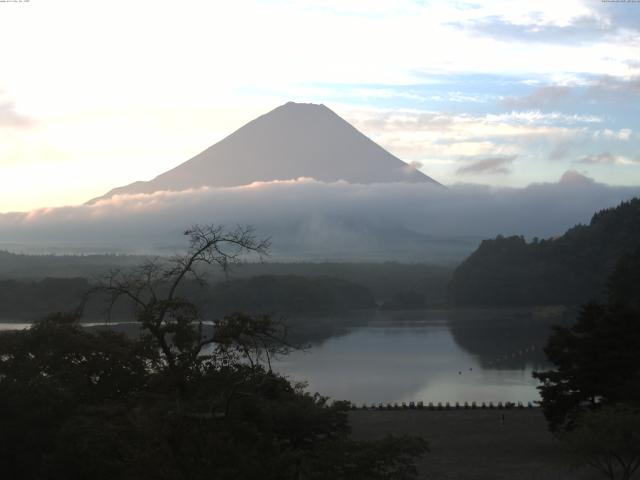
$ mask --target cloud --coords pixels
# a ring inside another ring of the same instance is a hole
[[[629,68],[634,69],[640,69],[640,60],[628,60],[624,62]]]
[[[605,2],[602,0],[582,0],[582,2],[590,11],[590,15],[598,20],[602,26],[601,28],[606,28],[625,33],[630,36],[636,35],[640,28],[640,10],[637,5],[632,4],[636,2]]]
[[[594,182],[571,182],[564,176],[562,183],[535,184],[519,189],[457,184],[444,188],[427,184],[408,184],[402,183],[359,185],[344,182],[324,183],[309,179],[255,183],[244,187],[224,188],[205,188],[180,192],[165,192],[115,197],[91,205],[71,206],[0,215],[0,247],[23,251],[68,252],[173,253],[184,248],[183,229],[194,223],[236,224],[253,225],[259,235],[272,237],[274,259],[328,259],[442,261],[457,261],[476,248],[481,238],[493,237],[499,233],[544,237],[557,235],[579,222],[588,222],[594,212],[640,194],[640,187],[614,187]]]
[[[578,162],[584,164],[615,164],[617,161],[617,157],[608,152],[603,153],[594,155],[589,155],[579,160]]]
[[[23,128],[32,126],[34,122],[31,118],[17,112],[14,104],[12,101],[0,99],[0,127]]]
[[[463,174],[506,174],[511,172],[510,166],[517,157],[515,154],[511,156],[484,158],[458,168],[456,173]]]
[[[544,43],[571,43],[575,44],[588,43],[602,40],[603,35],[609,35],[615,33],[617,29],[600,21],[596,17],[589,15],[584,15],[573,18],[569,23],[562,25],[532,21],[523,23],[515,23],[499,15],[492,15],[462,23],[453,24],[468,32],[507,41],[517,41],[525,43],[537,42]]]
[[[497,114],[486,114],[487,120],[496,122],[500,121],[505,122],[511,122],[521,124],[536,124],[540,125],[565,124],[572,124],[587,123],[585,124],[600,123],[604,120],[600,117],[595,115],[566,114],[555,111],[547,112],[543,112],[538,109],[535,110],[513,111],[509,113]],[[502,101],[506,104],[508,100]]]
[[[562,85],[546,85],[535,89],[528,95],[517,97],[510,96],[503,99],[502,104],[508,108],[522,109],[541,108],[549,108],[547,107],[557,108],[558,104],[564,102],[573,91],[572,86]]]
[[[567,159],[569,156],[573,147],[573,142],[560,142],[555,145],[549,153],[549,159],[555,161]]]
[[[640,11],[633,5],[617,5],[613,2],[606,3],[601,0],[583,0],[572,4],[565,0],[566,8],[557,7],[546,11],[525,10],[519,15],[490,14],[452,23],[455,27],[474,34],[504,41],[528,43],[542,43],[578,45],[621,39],[634,39],[640,29]]]
[[[601,75],[591,80],[583,97],[590,100],[595,100],[617,98],[625,101],[629,100],[628,95],[640,96],[640,75],[623,76]]]
[[[573,104],[588,105],[594,102],[611,101],[628,103],[630,96],[635,97],[640,95],[640,75],[622,76],[600,75],[575,79],[565,84],[552,84],[539,86],[526,95],[505,97],[501,102],[504,107],[516,109],[557,109],[561,106]],[[592,116],[593,122],[597,122],[600,117]],[[582,116],[582,120],[590,118],[590,116]],[[580,117],[575,117],[578,122]]]
[[[594,154],[586,156],[577,161],[578,163],[590,165],[606,164],[613,165],[630,165],[638,163],[638,158],[633,159],[623,156],[618,155],[614,155],[609,152],[605,152],[598,154]]]
[[[607,129],[595,131],[593,135],[594,139],[600,139],[598,138],[621,140],[626,141],[631,138],[632,130],[628,128],[624,128],[616,132],[610,129]]]
[[[498,114],[478,114],[422,111],[418,110],[399,110],[393,111],[370,109],[359,109],[347,112],[345,117],[359,129],[372,137],[375,141],[403,158],[418,159],[448,158],[453,160],[460,157],[499,156],[523,154],[528,146],[533,144],[548,143],[553,146],[557,144],[578,140],[586,135],[586,124],[598,123],[602,120],[598,116],[590,115],[564,114],[557,112],[542,113],[538,110],[516,111]]]

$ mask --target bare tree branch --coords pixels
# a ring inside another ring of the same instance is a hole
[[[183,233],[189,238],[189,245],[184,255],[178,255],[168,260],[154,258],[130,270],[113,270],[92,290],[106,295],[108,312],[112,312],[117,302],[124,298],[132,303],[141,326],[154,340],[169,368],[173,369],[196,364],[206,346],[217,343],[219,347],[218,352],[225,355],[242,355],[255,369],[259,364],[262,352],[267,352],[267,363],[271,369],[271,355],[286,351],[291,347],[284,344],[283,336],[268,317],[234,316],[214,322],[215,334],[208,338],[203,338],[203,319],[195,306],[190,302],[179,297],[179,289],[187,277],[192,278],[200,285],[205,285],[205,274],[199,267],[204,264],[218,266],[225,272],[238,263],[247,255],[258,255],[261,259],[268,254],[270,243],[269,239],[258,239],[251,227],[238,226],[231,230],[216,225],[194,225]]]

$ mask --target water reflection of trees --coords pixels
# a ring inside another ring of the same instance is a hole
[[[371,312],[362,311],[347,314],[325,315],[301,315],[283,316],[279,318],[287,327],[287,339],[289,343],[302,347],[318,347],[330,339],[346,335],[354,329],[367,323],[371,317]],[[108,324],[87,326],[91,330],[95,331],[108,329],[123,333],[132,339],[140,336],[140,328],[138,323],[125,321],[123,322],[113,322]],[[213,332],[213,326],[206,323],[203,326],[203,334],[210,336]]]
[[[520,369],[545,367],[547,363],[543,350],[553,325],[572,323],[575,313],[568,309],[526,310],[457,310],[446,312],[454,342],[466,351],[476,356],[482,367],[488,369]]]
[[[416,326],[415,322],[428,326],[442,325],[449,329],[456,344],[465,351],[477,357],[482,369],[511,369],[542,368],[547,366],[543,348],[554,324],[566,325],[573,322],[575,312],[566,309],[536,310],[485,309],[479,310],[461,309],[457,310],[397,311],[391,312],[361,311],[348,314],[324,315],[293,315],[280,318],[288,327],[288,341],[295,345],[313,348],[321,346],[328,340],[346,335],[359,327],[376,325],[377,322],[387,327]],[[99,326],[89,327],[94,329],[109,328],[123,332],[132,337],[136,337],[140,334],[138,325],[134,323],[115,323],[109,326]],[[205,325],[205,330],[211,329],[211,326]]]

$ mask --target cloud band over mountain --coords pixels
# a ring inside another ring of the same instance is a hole
[[[23,251],[56,252],[107,252],[166,253],[178,251],[184,247],[183,230],[194,223],[253,225],[259,235],[271,236],[275,258],[287,251],[287,258],[344,259],[383,258],[376,254],[384,251],[384,258],[434,261],[455,259],[475,248],[479,239],[493,237],[498,234],[548,237],[560,234],[575,224],[588,222],[595,211],[615,205],[640,193],[640,187],[615,187],[597,183],[574,172],[557,183],[533,184],[525,188],[493,188],[477,185],[454,185],[448,188],[426,183],[351,184],[344,182],[325,183],[306,178],[284,181],[258,182],[240,187],[218,188],[207,187],[179,192],[162,191],[151,194],[119,195],[88,205],[41,209],[25,213],[0,214],[0,247]],[[455,239],[467,239],[468,243],[458,244]]]

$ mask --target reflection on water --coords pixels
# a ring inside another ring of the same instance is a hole
[[[31,323],[23,323],[7,321],[7,323],[0,323],[0,331],[18,330],[22,330],[30,327]]]
[[[531,375],[533,370],[547,367],[542,350],[552,323],[558,323],[558,318],[548,319],[533,317],[530,312],[521,312],[428,311],[400,313],[377,312],[368,323],[355,326],[342,336],[330,338],[304,352],[294,352],[278,361],[274,368],[295,380],[307,380],[310,391],[317,391],[336,399],[347,399],[359,404],[418,401],[431,402],[464,402],[533,401],[539,399],[536,382]]]
[[[539,399],[532,371],[547,368],[542,350],[552,324],[571,322],[571,314],[543,316],[528,311],[453,310],[449,311],[375,312],[347,316],[292,318],[290,323],[297,342],[310,344],[309,349],[294,352],[273,362],[274,369],[297,381],[307,381],[310,391],[316,391],[335,399],[344,399],[360,404],[419,401],[427,402],[527,402]],[[136,337],[139,332],[137,324],[116,324],[108,326]],[[29,327],[24,323],[0,324],[0,330]],[[86,326],[106,328],[95,323]]]
[[[0,332],[4,331],[19,330],[23,330],[29,328],[33,323],[17,322],[12,322],[9,318],[9,320],[3,318],[0,322]],[[84,322],[81,324],[85,327],[103,327],[116,328],[122,325],[129,325],[127,324],[121,324],[117,322]]]

